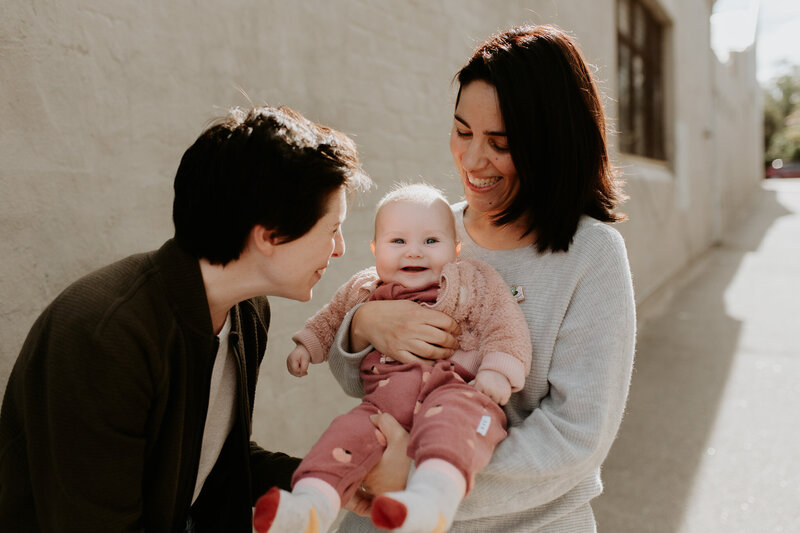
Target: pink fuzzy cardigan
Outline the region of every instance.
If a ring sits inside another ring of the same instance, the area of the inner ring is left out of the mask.
[[[447,264],[442,271],[439,296],[433,305],[423,304],[447,314],[461,325],[461,333],[458,338],[459,348],[451,359],[475,374],[482,370],[494,370],[504,375],[511,385],[512,391],[520,390],[530,369],[532,349],[528,326],[519,305],[505,282],[493,267],[474,258]],[[356,305],[367,300],[381,282],[374,266],[357,273],[337,290],[331,301],[307,321],[304,328],[291,337],[297,344],[301,344],[310,352],[312,363],[320,363],[326,360],[336,333],[346,313]]]

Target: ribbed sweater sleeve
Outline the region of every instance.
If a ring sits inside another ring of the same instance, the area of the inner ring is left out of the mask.
[[[524,390],[513,396],[507,411],[511,427],[508,436],[498,447],[489,465],[477,475],[475,487],[462,504],[456,519],[463,520],[516,513],[541,506],[562,496],[598,470],[610,447],[620,424],[629,386],[635,339],[635,309],[632,286],[624,243],[616,230],[596,222],[577,235],[567,262],[553,253],[538,274],[546,277],[528,284],[548,292],[531,294],[535,304],[528,306],[528,322],[533,325],[534,357],[538,361]],[[535,374],[543,361],[549,363],[546,375],[547,391],[536,404],[543,378]],[[540,319],[549,312],[549,319]]]
[[[364,396],[363,384],[360,378],[360,366],[362,359],[374,349],[370,344],[360,352],[350,353],[349,332],[353,317],[356,311],[362,304],[358,304],[348,311],[342,321],[329,352],[329,367],[333,375],[346,394],[351,397],[360,398]]]

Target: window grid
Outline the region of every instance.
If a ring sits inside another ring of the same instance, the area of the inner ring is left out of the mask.
[[[617,0],[619,106],[620,146],[622,151],[662,160],[666,159],[664,127],[663,56],[663,27],[641,0]]]

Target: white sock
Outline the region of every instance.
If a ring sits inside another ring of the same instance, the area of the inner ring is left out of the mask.
[[[255,529],[260,533],[325,533],[330,528],[340,509],[340,500],[338,494],[332,486],[318,479],[307,478],[298,482],[291,493],[286,491],[274,488],[260,498],[256,505],[254,520]]]
[[[448,531],[458,507],[466,492],[466,481],[460,471],[449,463],[438,459],[432,459],[422,463],[412,475],[404,491],[387,493],[377,497],[373,503],[372,520],[375,525],[399,533],[438,533]]]

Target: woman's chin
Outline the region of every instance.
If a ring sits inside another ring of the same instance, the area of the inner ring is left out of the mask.
[[[300,302],[307,302],[311,300],[313,296],[313,288],[311,288],[306,292],[297,291],[283,297]]]

